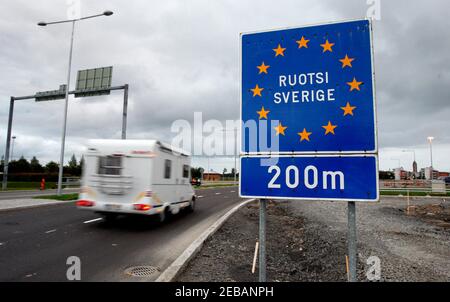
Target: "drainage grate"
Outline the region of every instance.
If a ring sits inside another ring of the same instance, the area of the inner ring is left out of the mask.
[[[135,266],[133,267],[128,268],[125,270],[125,274],[136,277],[147,277],[152,275],[160,271],[161,270],[157,267],[149,266]]]

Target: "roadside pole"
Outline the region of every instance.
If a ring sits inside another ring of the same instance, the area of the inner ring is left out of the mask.
[[[61,144],[60,155],[59,168],[58,179],[57,190],[57,194],[59,197],[62,193],[62,184],[63,176],[65,149],[66,132],[67,126],[67,120],[69,100],[70,79],[71,73],[72,58],[73,50],[74,33],[75,27],[75,19],[72,23],[71,40],[70,45],[69,56],[66,87],[65,92],[64,114],[63,119],[63,125],[61,137]]]
[[[124,87],[124,97],[123,110],[122,129],[122,139],[124,140],[126,139],[127,121],[127,116],[128,98],[128,90],[129,86],[130,85],[126,84],[122,87]]]
[[[8,125],[6,139],[6,146],[5,150],[4,167],[2,185],[2,190],[6,190],[7,188],[8,167],[9,163],[9,157],[10,149],[11,137],[12,125],[14,106],[14,97],[10,97],[10,104],[8,121]]]
[[[348,244],[349,266],[349,282],[357,282],[357,249],[356,226],[356,206],[355,202],[348,202]]]
[[[259,224],[259,277],[259,282],[266,282],[266,211],[267,201],[264,199],[260,199],[260,203]]]

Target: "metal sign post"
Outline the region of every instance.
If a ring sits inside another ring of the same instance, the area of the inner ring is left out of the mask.
[[[127,118],[128,97],[128,84],[124,85],[124,97],[123,110],[122,129],[122,139],[126,139]]]
[[[266,219],[267,205],[267,201],[264,199],[260,199],[260,203],[259,224],[259,282],[266,282]]]
[[[348,244],[349,266],[349,282],[357,282],[357,246],[356,223],[356,206],[355,202],[348,202]]]
[[[348,237],[349,281],[356,281],[356,231],[355,202],[375,202],[379,200],[377,126],[372,38],[372,25],[370,20],[352,21],[246,33],[241,34],[241,118],[242,122],[240,155],[241,161],[240,186],[239,191],[242,198],[261,199],[260,220],[260,238],[265,234],[265,199],[335,201],[344,201],[348,203]],[[260,273],[265,275],[265,258],[260,260]],[[264,242],[261,242],[261,257],[265,255]]]
[[[61,98],[61,92],[65,93],[62,89],[44,93],[37,93],[33,95],[16,97],[11,96],[10,100],[10,104],[8,122],[6,141],[5,155],[3,173],[2,186],[2,190],[7,190],[8,168],[10,157],[10,153],[11,139],[13,116],[14,106],[14,102],[20,100],[35,99],[36,102],[57,100]],[[130,85],[126,84],[121,86],[116,86],[105,88],[86,89],[81,91],[77,90],[68,92],[68,94],[78,95],[78,97],[85,96],[89,96],[107,94],[112,90],[124,90],[124,102],[122,122],[122,139],[126,139],[127,114],[128,98],[128,94],[129,86]]]

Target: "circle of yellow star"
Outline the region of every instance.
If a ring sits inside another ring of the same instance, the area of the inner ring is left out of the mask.
[[[347,83],[350,87],[350,91],[356,90],[360,91],[360,87],[359,86],[363,84],[363,82],[359,82],[355,79],[357,78],[353,78],[353,81],[351,82],[347,82]]]
[[[353,110],[357,108],[356,106],[351,106],[349,102],[348,101],[345,107],[341,107],[342,110],[344,110],[344,116],[348,115],[352,115],[353,117],[354,113],[353,115]]]
[[[278,126],[274,128],[276,130],[276,134],[277,136],[281,134],[281,135],[285,135],[285,130],[288,128],[283,126],[282,125],[281,121]]]
[[[336,43],[330,43],[328,40],[328,38],[325,43],[320,45],[321,46],[323,47],[323,53],[327,52],[325,51],[329,51],[332,52],[333,51],[332,48],[335,44]]]
[[[337,125],[332,125],[331,120],[330,122],[329,120],[328,125],[324,126],[321,127],[324,128],[326,130],[325,135],[330,134],[328,133],[333,133],[331,134],[335,135],[334,129],[337,128]]]
[[[310,40],[305,39],[305,38],[303,35],[300,40],[299,40],[295,42],[299,45],[298,48],[308,48],[308,44]]]
[[[253,97],[258,96],[262,97],[262,96],[261,92],[265,89],[264,88],[260,88],[258,84],[256,84],[255,88],[251,89],[250,89],[253,93]]]
[[[278,44],[278,47],[272,50],[275,51],[275,57],[280,56],[278,55],[284,56],[284,52],[286,49],[287,48],[282,48],[280,44]]]
[[[301,137],[301,141],[308,140],[306,141],[310,141],[310,140],[309,136],[313,133],[311,132],[307,132],[307,131],[305,127],[303,130],[304,131],[297,134]]]
[[[257,111],[258,115],[259,115],[259,119],[268,119],[268,116],[267,116],[270,111],[267,110],[267,112],[263,106],[261,110],[262,111]]]
[[[268,70],[269,67],[270,69],[270,65],[265,65],[265,64],[263,61],[262,64],[256,67],[259,69],[259,74],[263,73],[268,74],[267,70]]]
[[[344,58],[338,61],[342,62],[342,68],[348,67],[352,67],[352,62],[356,59],[352,58],[349,58],[347,54]]]

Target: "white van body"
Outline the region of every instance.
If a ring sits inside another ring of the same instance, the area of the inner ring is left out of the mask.
[[[81,190],[77,204],[80,209],[98,212],[110,216],[117,214],[131,214],[152,215],[159,214],[160,220],[164,220],[168,213],[176,214],[183,208],[194,209],[195,193],[190,183],[190,168],[191,158],[189,154],[180,150],[176,150],[169,145],[153,140],[89,140],[85,156],[81,184]]]

